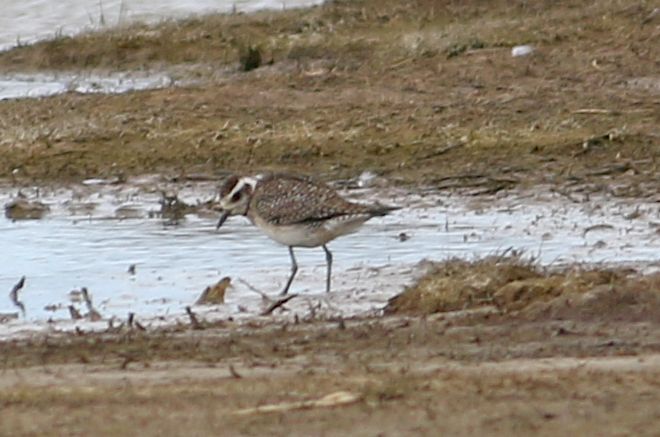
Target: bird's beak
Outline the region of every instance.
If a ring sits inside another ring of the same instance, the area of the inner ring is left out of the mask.
[[[222,226],[229,216],[229,211],[225,211],[222,211],[222,213],[217,224],[216,229],[217,230]]]

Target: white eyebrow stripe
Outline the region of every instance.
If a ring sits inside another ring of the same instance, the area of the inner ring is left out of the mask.
[[[256,186],[258,182],[259,181],[255,178],[251,177],[244,177],[240,179],[239,183],[242,182],[241,187],[241,188],[246,185],[250,185],[253,190]]]
[[[240,191],[247,185],[251,186],[252,190],[256,187],[257,181],[255,178],[249,177],[242,177],[234,186],[234,188],[224,197],[230,198],[238,192]]]

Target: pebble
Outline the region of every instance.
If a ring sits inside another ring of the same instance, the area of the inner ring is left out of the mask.
[[[511,55],[514,57],[520,57],[529,55],[534,52],[534,47],[533,47],[529,45],[518,45],[520,46],[515,46],[512,48]]]

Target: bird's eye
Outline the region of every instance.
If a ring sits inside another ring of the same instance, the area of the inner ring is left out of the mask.
[[[241,196],[241,191],[234,193],[231,198],[232,202],[238,202],[240,200]]]

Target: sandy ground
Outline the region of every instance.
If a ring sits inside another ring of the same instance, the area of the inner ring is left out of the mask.
[[[352,180],[369,169],[387,181],[442,191],[460,189],[482,202],[513,188],[548,184],[573,203],[597,193],[656,202],[659,190],[658,13],[646,3],[612,0],[590,4],[574,1],[415,2],[404,7],[399,1],[368,1],[335,1],[314,10],[205,18],[58,39],[0,54],[0,63],[7,71],[136,70],[166,71],[177,81],[197,85],[108,96],[71,93],[42,99],[0,101],[0,174],[13,184],[57,184],[89,178],[116,178],[158,172],[180,180],[267,167],[311,172],[326,180]],[[143,331],[137,328],[41,336],[0,341],[0,434],[5,435],[352,435],[660,435],[660,291],[658,276],[643,278],[631,273],[584,275],[569,287],[557,276],[514,275],[501,282],[479,281],[480,267],[468,265],[448,279],[442,269],[418,285],[390,315],[376,318],[284,320],[264,317],[241,323],[224,320],[192,329],[187,325]],[[264,66],[248,72],[239,71],[250,46],[260,49]],[[531,43],[536,51],[529,57],[512,58],[512,47]],[[418,305],[429,292],[443,297],[429,305]]]
[[[197,331],[146,333],[134,331],[116,335],[82,335],[3,344],[5,363],[0,381],[1,429],[5,435],[40,435],[47,434],[86,435],[100,431],[105,435],[123,435],[139,431],[145,435],[265,435],[436,435],[440,434],[549,435],[572,433],[583,435],[657,435],[660,429],[657,405],[660,400],[660,330],[652,323],[582,322],[571,321],[535,323],[514,320],[493,322],[482,316],[450,317],[439,315],[426,318],[385,318],[294,324],[272,323]],[[333,394],[325,403],[317,401]]]
[[[139,430],[146,435],[266,435],[419,435],[458,434],[516,435],[576,433],[582,435],[658,435],[660,420],[657,404],[660,399],[660,274],[641,276],[621,271],[587,270],[546,272],[519,261],[490,260],[473,263],[450,261],[437,266],[443,273],[431,272],[416,285],[389,301],[384,316],[338,318],[311,311],[304,317],[292,317],[285,304],[272,314],[244,319],[208,322],[198,315],[193,322],[155,329],[136,324],[110,327],[104,332],[90,332],[80,329],[70,333],[26,336],[1,342],[3,362],[0,381],[0,422],[5,433],[13,435],[41,435],[49,433],[123,435]],[[471,309],[451,310],[458,296]]]

